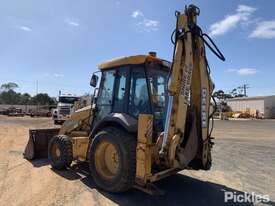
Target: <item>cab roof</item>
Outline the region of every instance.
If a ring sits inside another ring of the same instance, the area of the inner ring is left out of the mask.
[[[124,65],[131,65],[142,64],[146,62],[155,62],[165,67],[169,68],[171,67],[171,63],[165,60],[149,55],[137,55],[133,56],[126,56],[113,59],[106,61],[102,63],[98,66],[100,70],[108,69],[111,68]]]

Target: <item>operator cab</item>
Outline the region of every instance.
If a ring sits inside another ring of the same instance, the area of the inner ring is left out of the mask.
[[[95,118],[94,121],[98,122],[105,118],[107,115],[116,113],[129,115],[133,118],[138,119],[139,114],[154,114],[154,125],[155,131],[163,131],[165,112],[165,108],[168,94],[166,85],[167,83],[168,74],[170,67],[170,63],[155,57],[155,54],[150,55],[142,55],[118,58],[113,60],[108,61],[100,65],[99,68],[101,71],[101,79],[97,97],[95,102],[96,108]],[[98,78],[94,74],[91,80],[91,85],[95,86]]]

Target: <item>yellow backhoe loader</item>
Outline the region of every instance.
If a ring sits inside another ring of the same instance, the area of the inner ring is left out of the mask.
[[[205,45],[222,60],[225,60],[223,56],[209,36],[203,33],[197,23],[197,17],[201,11],[195,6],[190,4],[182,13],[176,12],[177,23],[172,38],[174,45],[174,52],[172,63],[156,57],[156,53],[152,52],[147,55],[141,55],[118,58],[102,63],[99,68],[101,74],[100,82],[96,72],[92,76],[90,84],[95,91],[91,106],[83,108],[77,111],[58,129],[44,129],[30,130],[30,138],[24,154],[27,159],[33,159],[43,155],[48,156],[51,166],[55,169],[63,169],[69,167],[74,160],[88,161],[91,174],[97,186],[107,191],[114,192],[123,192],[134,186],[144,190],[152,185],[156,181],[185,169],[197,169],[209,170],[211,166],[211,150],[213,143],[210,136],[212,130],[210,104],[214,85],[211,79],[205,52]]]

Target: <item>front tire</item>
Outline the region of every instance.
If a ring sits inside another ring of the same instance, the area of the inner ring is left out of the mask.
[[[118,192],[123,192],[129,190],[133,185],[135,181],[136,165],[136,141],[135,137],[124,131],[120,129],[113,127],[108,127],[98,132],[92,142],[89,148],[89,165],[91,173],[97,186],[102,189],[106,191],[117,193]]]
[[[53,169],[61,170],[66,168],[70,166],[73,159],[73,154],[72,143],[69,137],[65,135],[56,135],[50,140],[48,148],[48,157],[51,165]]]

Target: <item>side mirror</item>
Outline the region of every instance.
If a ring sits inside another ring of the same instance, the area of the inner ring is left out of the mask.
[[[95,87],[97,86],[97,84],[99,77],[97,75],[93,74],[90,81],[90,86]]]

